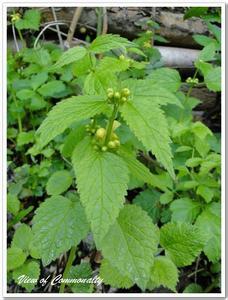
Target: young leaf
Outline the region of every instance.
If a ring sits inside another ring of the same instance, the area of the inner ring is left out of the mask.
[[[28,29],[35,30],[39,30],[40,21],[41,15],[40,11],[36,9],[30,9],[26,11],[22,19],[17,20],[15,23],[15,27],[19,30]]]
[[[38,262],[34,260],[29,260],[25,262],[25,264],[13,271],[13,278],[15,282],[19,285],[23,287],[29,292],[31,292],[36,285],[36,284],[38,281],[40,274],[40,266]],[[20,281],[20,277],[24,277],[22,276],[30,277],[28,278],[32,279],[32,282]]]
[[[200,212],[201,208],[201,206],[199,202],[198,201],[194,201],[189,198],[182,198],[175,200],[171,203],[170,208],[170,209],[172,212],[172,221],[177,221],[189,223],[193,223],[196,218]]]
[[[17,196],[10,193],[8,193],[7,198],[7,211],[13,214],[14,215],[16,215],[18,212],[20,208],[20,202],[17,197]]]
[[[156,258],[155,256],[154,264],[151,271],[151,276],[150,278],[152,286],[155,287],[163,286],[170,289],[175,292],[176,292],[176,287],[178,280],[178,270],[175,264],[168,257],[164,256],[157,256]]]
[[[121,113],[124,119],[135,134],[137,138],[141,141],[148,151],[151,150],[156,157],[158,161],[162,163],[163,165],[168,171],[173,178],[175,177],[172,160],[172,155],[170,145],[171,141],[169,137],[169,133],[168,126],[166,119],[162,110],[154,103],[151,108],[151,102],[146,101],[142,98],[138,98],[125,104],[121,109]]]
[[[129,61],[126,59],[123,60],[112,57],[104,57],[100,62],[97,67],[97,70],[102,71],[107,70],[111,70],[111,72],[115,73],[124,71],[128,69],[129,67]]]
[[[29,249],[29,246],[33,237],[31,228],[27,225],[25,224],[21,224],[16,230],[14,234],[13,239],[11,245],[11,247],[16,247],[26,251],[27,250]]]
[[[71,48],[62,54],[58,61],[51,67],[50,66],[49,71],[54,71],[54,70],[62,67],[69,64],[77,61],[81,59],[87,54],[87,50],[83,47],[78,46]]]
[[[205,82],[209,90],[211,90],[215,92],[217,92],[221,91],[221,67],[215,67],[215,68],[207,73],[204,77]]]
[[[99,274],[102,279],[104,280],[104,283],[110,285],[114,288],[123,288],[127,289],[134,285],[134,282],[126,276],[121,273],[117,268],[112,266],[112,265],[107,259],[103,259],[101,265]]]
[[[179,267],[190,265],[200,253],[203,249],[205,242],[205,237],[202,233],[197,227],[190,224],[184,223],[168,223],[161,228],[160,233],[160,242],[161,246],[165,249],[167,256],[171,258],[174,263]]]
[[[40,135],[39,144],[40,147],[44,147],[47,143],[60,134],[73,123],[81,120],[86,119],[102,112],[108,109],[108,105],[106,100],[101,97],[97,96],[74,96],[64,100],[60,102],[49,112],[47,117],[44,121],[39,128],[37,132]]]
[[[87,279],[92,278],[92,270],[89,263],[85,262],[83,262],[79,265],[73,266],[70,267],[68,278],[77,279]],[[76,283],[72,283],[68,284],[68,285],[72,291],[72,292],[77,293],[92,293],[93,289],[93,284],[91,283],[87,283],[80,282]]]
[[[120,212],[116,222],[113,225],[103,240],[101,249],[104,256],[112,265],[115,268],[120,272],[122,276],[125,276],[135,283],[143,290],[145,289],[150,276],[150,271],[154,261],[154,254],[157,250],[159,239],[158,229],[152,222],[147,213],[140,208],[134,205],[126,205]]]
[[[39,248],[42,260],[44,266],[48,265],[51,261],[55,260],[61,254],[69,250],[72,246],[76,246],[87,234],[89,229],[87,221],[85,216],[84,211],[79,202],[72,201],[62,196],[52,196],[40,205],[40,207],[35,211],[35,215],[33,221],[34,244]]]
[[[80,195],[80,199],[85,209],[88,221],[91,223],[91,227],[97,247],[99,247],[101,241],[115,221],[124,202],[124,197],[126,193],[129,178],[128,175],[128,169],[122,158],[110,152],[103,152],[94,150],[91,144],[91,140],[88,138],[84,138],[76,147],[72,156],[72,160],[76,176],[77,176],[77,185]]]
[[[127,47],[133,47],[136,45],[125,38],[121,37],[118,35],[108,34],[104,34],[106,35],[101,35],[96,38],[91,44],[88,49],[90,51],[94,53],[101,53],[109,51],[115,49],[123,48],[124,49]]]
[[[202,230],[204,231],[207,238],[206,243],[203,250],[205,254],[206,254],[210,261],[215,262],[216,262],[220,259],[221,255],[221,219],[220,204],[218,203],[211,203],[198,217],[195,224]]]
[[[154,187],[156,187],[163,191],[167,191],[167,188],[163,181],[158,178],[157,175],[152,174],[146,166],[145,166],[130,153],[122,147],[120,150],[120,155],[124,160],[127,165],[129,170],[131,174],[139,180],[141,180],[146,183]]]
[[[51,175],[51,176],[48,180],[46,187],[47,193],[49,195],[59,195],[66,191],[71,185],[72,183],[72,177],[70,172],[66,170],[60,170],[62,171],[57,171]]]
[[[213,59],[215,55],[216,48],[216,44],[212,42],[212,43],[209,44],[203,48],[203,49],[200,53],[198,57],[199,60],[205,61],[209,61],[213,60]]]
[[[207,13],[208,9],[208,7],[190,7],[186,12],[184,16],[184,20],[194,17],[199,17],[203,16]]]
[[[16,247],[12,247],[7,249],[7,271],[9,271],[17,268],[21,266],[25,261],[27,256],[26,255],[23,251],[22,249]]]
[[[200,285],[195,283],[192,283],[188,285],[183,291],[183,293],[202,293],[203,291],[202,287]]]
[[[47,97],[54,97],[55,95],[55,94],[63,92],[66,88],[65,84],[62,81],[58,80],[53,80],[41,86],[38,90],[38,91],[42,96]]]

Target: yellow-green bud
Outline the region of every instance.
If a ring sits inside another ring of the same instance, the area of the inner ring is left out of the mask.
[[[107,91],[107,93],[114,93],[113,89],[112,88],[108,88]]]
[[[112,149],[116,148],[116,146],[115,141],[109,141],[108,143],[108,147]]]
[[[121,60],[124,60],[125,58],[125,56],[123,54],[119,56],[120,61]]]
[[[100,149],[104,152],[106,152],[108,148],[105,146],[104,146]]]
[[[120,141],[119,140],[115,140],[114,142],[116,147],[119,147],[120,145]]]
[[[87,31],[85,27],[81,27],[80,29],[80,33],[84,34],[85,32],[86,34],[86,30]]]
[[[119,92],[115,92],[114,95],[115,99],[120,99],[120,93]]]
[[[123,103],[127,101],[127,98],[126,97],[122,97],[122,101]]]
[[[103,139],[105,137],[106,133],[106,129],[104,128],[99,128],[96,132],[96,138],[99,139]]]
[[[114,94],[113,92],[109,92],[108,94],[108,98],[111,99],[113,98]]]
[[[130,94],[130,90],[128,88],[124,88],[122,91],[122,95],[126,97],[128,97]]]

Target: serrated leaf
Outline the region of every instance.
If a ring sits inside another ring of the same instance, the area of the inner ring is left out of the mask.
[[[9,271],[17,268],[21,266],[25,261],[27,256],[26,255],[23,251],[22,249],[16,247],[12,247],[7,249],[7,271]]]
[[[34,137],[35,133],[34,131],[30,131],[26,132],[20,132],[17,137],[17,146],[22,146],[33,142],[34,141]]]
[[[172,211],[172,221],[177,222],[177,221],[189,223],[193,223],[196,218],[200,212],[201,208],[201,206],[199,202],[198,201],[194,201],[189,198],[185,197],[187,198],[181,198],[173,201],[170,206],[170,210]]]
[[[214,43],[215,41],[216,40],[212,38],[207,36],[198,34],[194,34],[193,37],[193,38],[196,42],[202,46],[206,46],[211,43]]]
[[[159,239],[159,232],[157,227],[152,222],[147,213],[140,208],[134,205],[126,205],[120,212],[116,222],[113,225],[103,240],[101,249],[105,259],[108,259],[114,267],[118,269],[122,276],[126,276],[135,283],[143,290],[145,289],[150,276],[150,270],[154,261],[154,254],[157,250]]]
[[[178,270],[175,264],[168,257],[164,256],[157,256],[156,258],[155,256],[154,264],[151,271],[151,277],[150,277],[152,285],[155,287],[163,286],[170,289],[175,292],[176,292],[176,287],[178,280]]]
[[[124,49],[127,47],[133,47],[136,45],[125,38],[118,36],[120,35],[108,34],[104,34],[106,35],[101,35],[96,38],[90,45],[88,48],[88,50],[94,53],[101,53],[109,51],[115,49],[123,48]]]
[[[39,142],[39,146],[43,147],[50,141],[55,137],[60,134],[73,123],[81,120],[86,119],[102,112],[108,109],[108,105],[106,100],[101,97],[97,96],[74,96],[64,100],[58,103],[48,114],[47,118],[43,122],[39,128],[37,132],[40,136]]]
[[[92,278],[92,270],[90,264],[86,262],[82,262],[80,265],[72,266],[70,267],[68,278],[77,279],[87,279]],[[79,283],[74,283],[68,284],[68,285],[72,291],[72,292],[77,293],[92,293],[93,289],[93,284],[91,283],[77,282]]]
[[[164,86],[164,87],[172,92],[176,92],[180,87],[181,83],[181,78],[178,71],[175,70],[170,68],[160,68],[158,69],[152,70],[151,74],[148,77],[148,78],[152,84],[161,85],[159,86]]]
[[[28,252],[29,246],[33,237],[32,231],[30,227],[29,226],[25,224],[21,224],[16,230],[14,234],[13,239],[11,245],[11,247],[16,247],[21,249]]]
[[[38,281],[40,274],[40,266],[38,262],[38,261],[33,260],[29,260],[25,262],[25,264],[13,271],[13,278],[15,282],[19,285],[23,287],[29,292],[31,292],[36,285]],[[33,281],[31,282],[32,281],[28,282],[24,281],[23,278],[25,278],[27,277]]]
[[[175,177],[172,160],[172,155],[170,145],[171,141],[169,135],[168,125],[163,111],[154,103],[152,106],[148,101],[144,101],[143,102],[144,98],[138,98],[125,104],[121,109],[121,113],[124,119],[127,123],[136,136],[143,144],[147,150],[147,152],[151,150],[156,157],[159,162],[167,169],[172,177]]]
[[[53,71],[54,70],[62,67],[69,64],[77,61],[81,59],[87,54],[87,50],[84,47],[78,46],[71,48],[62,54],[60,58],[58,60],[49,70],[49,71]]]
[[[109,70],[114,73],[121,72],[127,70],[129,67],[129,61],[126,59],[123,60],[112,57],[104,57],[100,62],[97,67],[97,70]]]
[[[31,77],[31,79],[30,84],[33,90],[35,90],[40,86],[46,82],[48,78],[48,73],[46,72],[43,72],[36,74]]]
[[[150,190],[148,189],[143,191],[134,198],[133,203],[139,206],[144,210],[146,211],[153,221],[153,223],[157,223],[160,217],[160,205],[159,203],[160,193],[155,190]]]
[[[163,181],[158,178],[157,175],[151,173],[148,168],[141,163],[138,159],[131,154],[133,153],[128,153],[128,151],[121,147],[120,151],[120,155],[124,160],[127,165],[129,170],[131,174],[139,180],[141,180],[146,183],[152,186],[157,187],[162,191],[166,191],[168,189],[167,188]]]
[[[213,59],[215,55],[216,48],[216,44],[212,42],[213,43],[211,43],[206,46],[201,50],[199,55],[198,58],[200,60],[205,61],[209,61],[213,60]]]
[[[166,223],[160,230],[160,242],[161,246],[165,249],[166,255],[172,259],[176,266],[181,267],[189,265],[193,262],[203,249],[205,242],[205,237],[199,229],[195,226],[190,224],[184,223]]]
[[[167,204],[173,200],[173,196],[174,196],[172,191],[167,191],[161,195],[159,200],[161,204],[165,205],[166,204]]]
[[[128,174],[128,169],[122,158],[110,152],[103,152],[94,150],[91,144],[91,140],[88,138],[84,138],[76,147],[72,156],[72,161],[77,179],[77,185],[80,195],[80,199],[85,209],[88,221],[91,223],[91,227],[97,247],[99,247],[101,241],[115,221],[121,208],[123,207],[124,197],[125,196],[129,179]]]
[[[70,172],[66,170],[62,170],[54,172],[48,180],[46,187],[47,193],[49,195],[59,195],[66,191],[71,185],[72,183],[72,177]]]
[[[102,95],[107,98],[107,89],[111,87],[117,87],[117,79],[114,73],[108,69],[106,70],[99,70],[92,72],[89,73],[85,80],[83,89],[85,94],[92,95]]]
[[[117,268],[113,267],[111,263],[106,259],[103,259],[101,264],[99,276],[104,280],[104,283],[109,285],[114,288],[123,288],[127,289],[134,285],[134,282],[126,276],[123,275]]]
[[[212,199],[214,195],[214,189],[212,189],[204,185],[199,185],[196,191],[196,194],[201,196],[207,203],[211,202]]]
[[[58,93],[59,93],[63,92],[66,88],[65,84],[62,81],[58,80],[53,80],[41,86],[38,90],[38,91],[42,96],[47,97],[53,97]]]
[[[205,77],[204,75],[204,79],[207,86],[209,90],[211,90],[215,92],[217,92],[221,91],[221,67],[216,67],[212,69],[214,70],[209,71]]]
[[[221,223],[220,208],[220,204],[218,203],[211,203],[198,217],[195,224],[205,233],[206,237],[206,242],[203,250],[205,254],[206,254],[210,261],[215,262],[216,262],[220,259],[221,255]]]
[[[35,215],[32,222],[33,223],[34,243],[38,248],[42,258],[43,265],[45,266],[57,258],[61,254],[69,250],[72,246],[76,246],[87,235],[89,228],[84,211],[79,202],[72,201],[62,196],[54,196],[44,201],[35,212]]]
[[[22,19],[17,20],[15,23],[15,27],[19,30],[30,29],[35,30],[39,30],[40,21],[41,15],[40,11],[36,9],[30,9],[26,11]]]
[[[20,208],[20,202],[17,197],[17,196],[10,193],[8,193],[7,198],[7,211],[13,214],[14,215],[16,215],[18,212]]]

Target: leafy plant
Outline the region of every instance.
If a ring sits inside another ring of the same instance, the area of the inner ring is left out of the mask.
[[[10,278],[30,292],[36,287],[36,283],[20,284],[17,279],[22,274],[38,279],[40,275],[40,267],[46,267],[69,251],[68,259],[62,278],[76,277],[93,278],[93,271],[88,261],[75,259],[80,257],[80,244],[85,242],[92,235],[92,249],[101,254],[99,274],[105,284],[117,288],[129,289],[135,285],[142,291],[153,291],[161,286],[171,292],[179,292],[177,287],[181,269],[206,260],[210,268],[212,288],[219,285],[220,244],[221,232],[220,197],[221,158],[220,153],[220,136],[215,134],[200,121],[193,121],[192,110],[201,101],[191,96],[191,89],[199,83],[198,72],[203,72],[205,85],[211,90],[220,91],[219,79],[209,81],[211,69],[220,75],[219,62],[219,39],[195,37],[204,47],[196,63],[197,71],[194,77],[187,80],[190,90],[185,94],[180,91],[182,84],[178,71],[152,64],[153,55],[143,43],[151,41],[152,33],[147,32],[132,42],[117,35],[108,34],[99,36],[87,47],[77,46],[63,52],[52,44],[37,49],[25,48],[15,55],[8,53],[8,89],[9,93],[8,110],[8,136],[9,140],[8,165],[11,176],[8,186],[8,211],[10,215],[9,228],[20,222],[9,244],[8,253],[8,273]],[[94,292],[93,283],[76,284],[60,284],[59,292]],[[190,284],[182,292],[202,291],[208,288]],[[15,153],[20,155],[20,167],[14,157]],[[157,25],[153,23],[146,23],[154,30]],[[36,201],[29,205],[34,196]],[[25,14],[22,21],[28,21]],[[25,223],[29,220],[31,227]]]

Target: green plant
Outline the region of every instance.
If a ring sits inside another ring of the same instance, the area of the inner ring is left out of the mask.
[[[8,187],[8,211],[13,216],[8,225],[10,230],[18,221],[22,222],[15,232],[8,248],[8,265],[9,277],[30,292],[37,284],[21,284],[17,280],[21,273],[39,279],[40,266],[45,267],[69,250],[68,260],[62,278],[78,277],[89,278],[93,275],[89,262],[74,263],[76,256],[80,257],[80,244],[91,232],[93,237],[92,249],[101,251],[102,257],[99,273],[105,284],[118,288],[128,289],[136,284],[142,291],[151,291],[161,286],[176,293],[181,268],[194,265],[197,274],[199,264],[209,263],[210,286],[189,285],[183,292],[209,290],[219,285],[220,243],[221,230],[220,205],[220,181],[221,173],[220,138],[201,122],[193,122],[192,110],[201,101],[191,96],[192,87],[200,83],[196,75],[188,80],[189,91],[185,94],[179,90],[182,84],[178,71],[167,68],[147,68],[151,57],[139,40],[132,42],[117,35],[108,34],[99,36],[87,47],[76,46],[63,53],[56,46],[50,45],[36,49],[23,49],[16,55],[9,54],[8,88],[9,92],[9,126],[8,135],[10,142],[9,169],[14,173]],[[62,283],[58,291],[94,292],[94,284],[75,285]],[[42,201],[36,205],[35,215],[28,216],[34,207],[26,211],[31,196]],[[204,59],[208,49],[195,64],[207,64],[211,59]],[[17,162],[13,159],[14,153],[20,154],[21,166],[16,168]],[[126,195],[137,188],[141,191],[132,199]],[[32,228],[24,223],[27,217],[31,222]],[[30,112],[35,100],[35,116]],[[220,91],[218,78],[216,91]],[[208,88],[212,89],[204,77]],[[203,272],[209,268],[204,265]],[[135,60],[140,55],[140,61]]]

